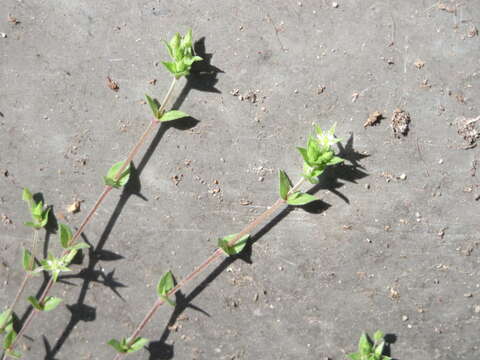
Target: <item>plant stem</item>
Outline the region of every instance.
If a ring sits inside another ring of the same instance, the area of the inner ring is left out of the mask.
[[[131,162],[142,146],[147,138],[150,134],[160,122],[155,119],[150,122],[150,124],[130,151],[127,156],[127,157],[113,179],[117,181],[125,169]],[[68,244],[68,246],[72,246],[83,233],[84,229],[108,194],[112,190],[111,186],[106,185],[93,206],[86,216]],[[13,349],[18,341],[19,341],[39,311],[34,308],[29,315],[9,349]],[[174,78],[173,79],[160,107],[159,111],[163,113],[169,101],[173,94],[174,89],[178,79]],[[46,286],[39,299],[39,303],[42,304],[54,284],[54,280],[51,276]],[[24,278],[15,299],[14,305],[17,303],[20,296],[24,289],[29,276],[28,273]],[[71,250],[65,250],[62,255],[63,256],[67,255]],[[5,360],[7,357],[6,351],[1,360]],[[9,310],[13,313],[13,305]]]
[[[5,318],[4,322],[0,324],[0,333],[4,330],[8,322],[9,317],[14,313],[14,309],[19,301],[22,294],[26,287],[26,285],[31,276],[29,273],[26,273],[21,283],[14,299],[10,306],[7,310],[8,314]],[[36,246],[38,241],[38,230],[34,228],[33,232],[32,247],[32,255],[31,260],[29,265],[29,269],[32,269],[35,261]]]
[[[250,233],[255,228],[273,214],[282,205],[286,203],[286,201],[280,198],[269,208],[252,221],[233,238],[229,241],[228,246],[231,247],[242,237]],[[221,248],[217,248],[213,254],[209,256],[206,260],[178,283],[166,296],[172,296],[192,280],[204,271],[207,267],[224,254],[224,252]],[[131,346],[144,328],[152,318],[156,312],[165,302],[162,298],[158,298],[128,339],[127,343],[127,347]],[[291,188],[288,194],[295,192],[304,183],[305,179],[303,177]],[[117,353],[114,360],[119,360],[128,354],[123,353]]]
[[[117,181],[125,169],[131,162],[140,149],[143,144],[144,144],[145,140],[152,131],[160,122],[154,118],[150,123],[150,124],[142,135],[138,141],[131,150],[126,159],[120,168],[115,175],[114,180]],[[166,106],[172,95],[177,81],[178,80],[174,77],[166,94],[159,109],[159,113],[162,114],[165,110]]]

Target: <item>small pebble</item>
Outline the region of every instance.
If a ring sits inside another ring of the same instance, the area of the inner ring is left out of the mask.
[[[441,164],[439,165],[443,164],[444,160],[443,159],[439,159],[438,164]]]
[[[408,316],[407,315],[403,315],[402,317],[402,321],[407,321],[408,320]]]
[[[3,38],[7,38],[7,34],[2,32],[0,32],[0,36]]]
[[[365,189],[368,189],[366,190],[370,189],[370,184],[366,183],[368,184],[365,184]]]
[[[406,180],[407,176],[405,173],[402,173],[399,177],[400,180]]]
[[[340,5],[336,2],[332,2],[332,7],[334,8],[338,8],[339,6]]]
[[[474,312],[476,313],[480,313],[480,305],[476,305],[474,308]]]
[[[465,297],[469,298],[473,296],[473,294],[471,293],[465,293],[464,296]]]

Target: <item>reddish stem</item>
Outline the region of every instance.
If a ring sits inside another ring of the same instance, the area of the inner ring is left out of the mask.
[[[231,247],[242,237],[248,234],[261,223],[273,214],[281,205],[285,204],[285,200],[279,198],[272,206],[252,221],[231,240],[229,241],[228,246]],[[219,248],[211,255],[199,266],[177,284],[166,296],[171,296],[173,295],[195,278],[224,253],[222,249]],[[158,298],[154,304],[143,319],[135,329],[129,338],[126,346],[131,346],[144,328],[152,318],[160,307],[165,302],[162,298]],[[114,360],[121,360],[126,354],[124,353],[117,353]],[[300,185],[293,187],[295,188]]]

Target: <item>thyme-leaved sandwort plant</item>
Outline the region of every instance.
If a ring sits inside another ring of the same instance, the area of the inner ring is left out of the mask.
[[[218,239],[218,248],[202,263],[189,274],[175,285],[172,273],[169,271],[162,276],[157,285],[157,299],[144,317],[134,330],[130,336],[120,339],[112,339],[107,342],[117,351],[114,360],[119,360],[130,353],[136,352],[149,343],[148,339],[140,336],[141,332],[153,317],[156,312],[164,303],[176,304],[169,298],[204,271],[212,263],[223,255],[231,256],[237,255],[244,249],[252,231],[259,225],[263,223],[283,205],[301,206],[317,200],[314,196],[300,190],[305,181],[315,185],[319,182],[318,178],[327,167],[341,163],[343,159],[335,155],[331,146],[340,141],[335,135],[335,125],[327,131],[323,131],[319,126],[315,126],[315,136],[309,136],[306,147],[297,148],[303,159],[303,173],[301,178],[294,186],[285,171],[279,169],[279,199],[269,208],[252,221],[239,232]]]
[[[172,76],[172,80],[167,92],[161,103],[148,95],[145,96],[154,117],[147,128],[129,152],[125,160],[114,164],[103,178],[105,187],[102,192],[75,232],[73,232],[67,224],[60,224],[58,230],[59,238],[62,251],[58,257],[49,251],[47,258],[41,259],[37,258],[36,249],[39,237],[39,231],[47,225],[50,207],[45,207],[42,201],[35,202],[30,191],[25,188],[22,197],[29,205],[32,221],[24,223],[25,225],[33,228],[33,242],[31,250],[23,249],[22,264],[26,274],[20,285],[12,304],[0,314],[0,334],[4,334],[3,347],[4,353],[2,360],[8,358],[20,358],[21,354],[15,347],[38,313],[52,311],[63,301],[58,297],[48,295],[61,273],[70,271],[69,265],[79,250],[90,247],[87,243],[77,241],[93,216],[112,189],[119,189],[126,185],[130,176],[130,164],[148,138],[160,123],[172,121],[190,116],[183,112],[178,110],[167,111],[167,106],[172,96],[179,79],[190,74],[192,63],[203,60],[194,54],[192,33],[190,29],[183,37],[177,32],[170,41],[165,43],[171,61],[161,62]],[[47,271],[51,277],[38,298],[34,296],[28,296],[27,300],[33,308],[17,333],[13,327],[14,309],[21,298],[29,279],[36,274]]]

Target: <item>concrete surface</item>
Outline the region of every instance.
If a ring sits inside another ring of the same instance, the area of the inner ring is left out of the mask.
[[[168,57],[160,41],[193,27],[198,50],[209,62],[178,88],[176,105],[196,119],[162,129],[135,160],[138,177],[124,192],[113,192],[85,232],[85,238],[97,247],[97,252],[52,292],[66,300],[56,311],[38,316],[22,347],[27,359],[112,359],[114,354],[105,341],[128,335],[156,298],[154,287],[161,273],[169,269],[180,279],[214,250],[217,237],[235,232],[276,200],[277,168],[283,168],[296,180],[302,162],[294,147],[303,145],[313,122],[327,127],[336,122],[347,164],[327,171],[316,194],[325,202],[313,208],[283,211],[256,235],[249,259],[222,262],[185,289],[174,315],[170,306],[161,309],[143,335],[153,340],[149,348],[128,357],[132,359],[341,359],[355,349],[361,330],[388,332],[392,356],[397,359],[478,359],[480,322],[479,235],[480,183],[471,163],[480,159],[478,147],[468,149],[456,130],[459,117],[474,118],[480,115],[480,85],[479,38],[480,2],[473,0],[459,2],[340,0],[335,8],[330,1],[36,1],[3,0],[0,6],[0,57],[0,122],[1,306],[9,304],[23,275],[20,266],[21,247],[30,243],[31,231],[21,224],[29,218],[21,196],[22,186],[42,194],[59,219],[77,226],[102,189],[101,177],[113,162],[122,160],[149,122],[149,109],[142,102],[144,92],[161,99],[171,80],[158,62]],[[409,135],[395,138],[389,122],[397,106],[411,115]],[[374,110],[385,116],[376,127],[362,126]],[[80,213],[72,215],[65,210],[75,200],[82,200]],[[120,84],[118,93],[106,87],[107,75]],[[49,234],[46,241],[58,251],[57,235]],[[32,282],[26,295],[37,293],[41,281]],[[17,18],[17,25],[8,20],[8,14]]]

